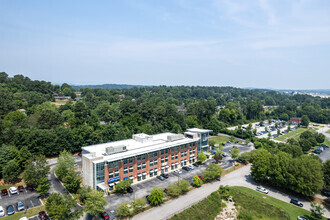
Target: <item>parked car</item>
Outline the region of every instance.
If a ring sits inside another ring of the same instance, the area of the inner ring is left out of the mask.
[[[103,212],[102,215],[102,219],[108,220],[109,218],[110,220],[110,217],[108,213],[107,212]]]
[[[145,196],[147,204],[148,203],[150,203],[148,199],[149,195],[149,194]]]
[[[41,211],[41,213],[40,211],[38,217],[42,220],[49,220],[49,218],[45,211]]]
[[[1,196],[7,196],[8,194],[8,193],[7,189],[3,189],[2,191],[1,189]]]
[[[257,186],[256,190],[263,193],[267,194],[270,192],[264,188],[260,186]]]
[[[25,209],[24,204],[22,201],[18,201],[17,204],[17,210],[20,211],[24,210]]]
[[[322,151],[318,149],[317,149],[313,151],[313,153],[318,154],[320,154]]]
[[[15,213],[13,205],[9,205],[7,208],[7,215],[13,215]]]
[[[194,162],[193,166],[197,167],[201,166],[199,164],[195,163]]]
[[[0,206],[0,217],[6,216],[5,215],[5,214],[4,210],[2,206]]]
[[[182,167],[183,170],[190,171],[190,168],[186,166]]]
[[[14,186],[10,187],[9,190],[10,194],[17,194],[18,192],[17,193],[17,188]]]
[[[82,153],[78,153],[78,156],[82,157]]]
[[[20,192],[24,192],[24,188],[21,184],[19,187],[18,185],[18,191]]]
[[[322,192],[322,194],[329,197],[330,195],[330,191],[326,190],[328,189],[323,189]]]
[[[133,188],[132,187],[128,187],[127,190],[128,193],[133,193]]]
[[[299,217],[298,215],[297,220],[308,220],[310,219],[300,216]]]
[[[303,204],[297,200],[296,199],[292,199],[291,198],[290,203],[298,206],[303,207]]]
[[[229,155],[226,153],[222,153],[223,158],[224,157],[227,157]]]
[[[31,185],[27,184],[26,189],[30,191],[33,191],[35,187]]]
[[[194,170],[195,169],[193,165],[192,166],[191,164],[187,166],[192,170]]]
[[[23,217],[18,220],[28,220],[28,218],[27,217]]]
[[[177,169],[178,170],[174,170],[174,173],[178,174],[182,174],[182,171]]]
[[[162,176],[157,176],[158,179],[162,181],[164,181],[166,179]]]
[[[205,179],[200,176],[197,176],[202,180],[203,180]]]
[[[166,179],[170,176],[166,173],[164,173],[160,175]]]

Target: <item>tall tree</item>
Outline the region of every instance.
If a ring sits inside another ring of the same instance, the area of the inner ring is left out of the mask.
[[[19,164],[14,160],[10,160],[7,165],[3,167],[2,174],[5,181],[10,182],[11,182],[17,179],[18,178],[20,173],[20,169]]]
[[[27,165],[23,174],[23,178],[25,182],[26,183],[32,185],[36,187],[40,184],[40,182],[43,178],[47,178],[48,174],[49,174],[50,168],[46,159],[44,156],[36,156],[32,158]]]
[[[61,220],[65,219],[72,220],[78,219],[83,215],[82,211],[77,208],[75,200],[73,199],[68,195],[63,195],[59,193],[52,193],[48,198],[46,202],[46,210],[50,218],[54,220]]]
[[[75,169],[74,165],[75,163],[74,159],[71,153],[70,153],[65,150],[61,152],[57,160],[57,164],[55,169],[55,173],[57,177],[61,180],[69,174],[70,174],[74,173]]]
[[[93,189],[91,192],[87,193],[85,201],[85,212],[89,213],[93,216],[97,216],[103,212],[104,212],[106,204],[107,204],[106,200],[102,191],[98,191]]]

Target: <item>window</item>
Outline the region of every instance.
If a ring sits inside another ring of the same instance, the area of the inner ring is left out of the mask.
[[[192,154],[192,150],[189,151],[190,155]]]
[[[128,172],[128,168],[124,168],[124,174],[127,174]]]
[[[114,165],[115,168],[119,166],[119,162],[117,160],[116,162],[115,160]]]
[[[138,155],[137,157],[137,161],[140,161],[141,159],[141,155]]]
[[[175,151],[177,152],[179,147],[175,147]]]
[[[129,161],[130,164],[133,163],[133,157],[131,157],[130,156]]]
[[[137,170],[141,170],[141,164],[138,164],[137,169]]]
[[[150,166],[153,166],[153,161],[150,161]]]
[[[108,162],[108,168],[111,169],[113,168],[113,162]]]
[[[171,160],[174,160],[174,155],[171,155]]]
[[[158,153],[156,152],[154,152],[154,157],[157,157]]]
[[[173,146],[171,149],[171,152],[174,152],[175,150]]]
[[[151,170],[149,174],[151,178],[153,175],[153,170]]]
[[[137,176],[137,180],[140,181],[141,181],[141,178],[142,176],[140,172]]]
[[[154,165],[157,165],[157,160],[154,160]]]
[[[132,173],[133,171],[133,166],[130,166],[129,168],[129,172]]]
[[[193,151],[193,154],[195,154],[195,148]]]
[[[109,178],[113,178],[114,177],[114,173],[112,172],[109,173]]]
[[[175,159],[178,159],[178,154],[175,154]]]
[[[161,163],[164,163],[165,159],[163,156],[161,159]]]
[[[146,175],[145,171],[142,175],[142,179],[145,180],[146,179]]]
[[[143,154],[142,156],[142,160],[145,160],[146,156],[146,154]]]
[[[149,158],[152,158],[153,157],[153,153],[149,153]]]
[[[171,163],[171,170],[175,169],[174,168],[174,163]]]
[[[187,163],[185,159],[184,164],[185,166]]]
[[[161,150],[161,155],[164,155],[164,150]]]
[[[168,162],[168,156],[165,157],[165,162]]]
[[[183,160],[181,160],[180,163],[181,166],[183,166]]]
[[[168,154],[168,149],[165,149],[165,154]]]
[[[126,159],[125,160],[124,158],[123,163],[125,166],[128,162],[128,160]]]
[[[117,169],[115,172],[115,177],[119,176],[119,171]]]
[[[154,174],[157,175],[158,169],[156,167],[154,170]]]
[[[186,148],[190,145],[185,145],[185,149],[188,149]]]
[[[182,151],[181,153],[181,157],[183,157],[184,153]]]
[[[185,151],[184,154],[184,156],[187,156],[187,151]]]
[[[146,163],[143,163],[142,165],[142,169],[145,169],[146,167]]]
[[[181,150],[184,150],[184,146],[181,146]]]

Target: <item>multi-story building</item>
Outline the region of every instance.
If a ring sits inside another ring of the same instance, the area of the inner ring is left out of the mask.
[[[133,135],[132,139],[129,139],[101,144],[82,147],[82,158],[83,180],[84,185],[103,190],[112,190],[119,181],[130,178],[134,184],[156,176],[162,173],[170,172],[181,167],[195,162],[197,158],[197,154],[200,150],[208,147],[208,136],[210,130],[197,129],[190,129],[184,134],[163,133],[154,135],[140,134]]]

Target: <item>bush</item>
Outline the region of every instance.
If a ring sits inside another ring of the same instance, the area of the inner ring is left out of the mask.
[[[207,168],[206,168],[202,174],[202,176],[205,180],[206,181],[210,181],[215,179],[219,177],[220,177],[220,176],[222,172],[222,167],[218,165],[212,163],[210,164],[209,164]]]
[[[197,187],[201,186],[203,183],[203,182],[197,175],[193,177],[192,182],[193,180],[193,185]]]
[[[163,203],[163,199],[165,195],[164,194],[163,189],[156,187],[154,187],[151,192],[149,196],[148,195],[148,200],[150,203],[150,205],[155,206],[159,205],[159,204]]]
[[[118,206],[116,210],[116,214],[120,216],[120,217],[124,217],[131,216],[131,212],[129,206],[130,205],[126,202],[127,203],[124,203]]]
[[[116,192],[121,193],[125,193],[130,186],[131,188],[131,180],[129,179],[125,179],[127,180],[124,180],[120,182],[117,184],[116,184],[115,188]]]

